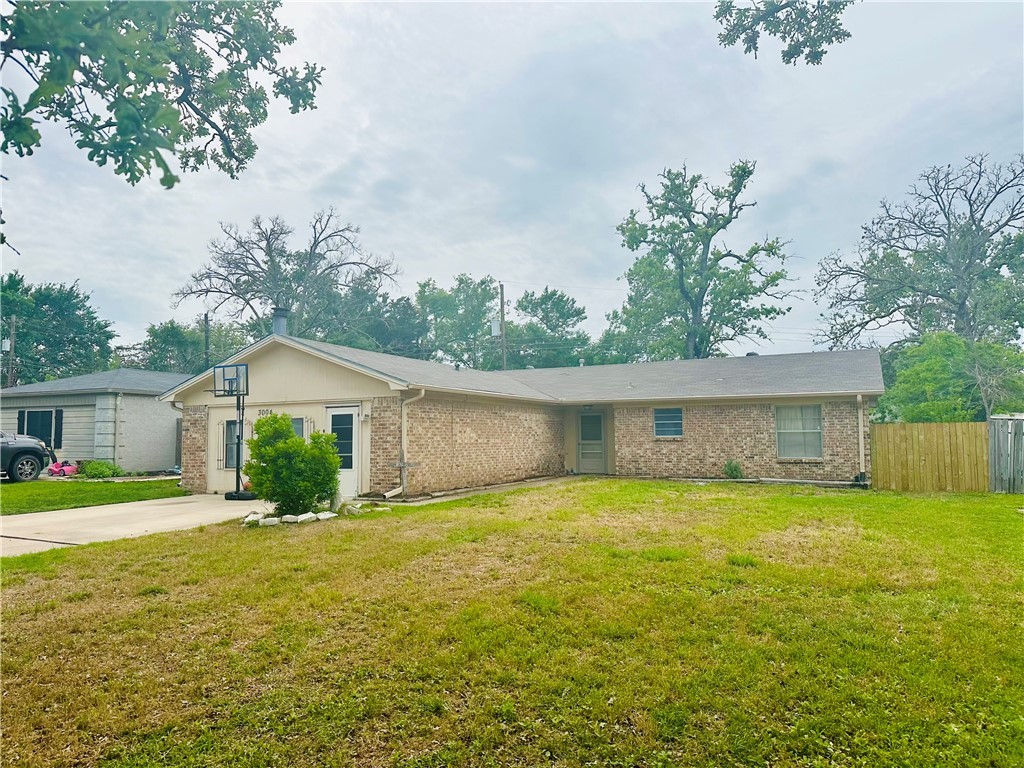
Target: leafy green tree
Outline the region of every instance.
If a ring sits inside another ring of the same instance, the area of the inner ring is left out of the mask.
[[[880,400],[877,417],[886,421],[931,422],[982,421],[994,413],[1024,410],[1024,353],[1011,346],[985,342],[971,342],[951,332],[939,332],[927,335],[914,345],[907,345],[899,357],[895,383]]]
[[[881,202],[881,213],[863,229],[860,249],[854,257],[834,255],[822,261],[817,278],[818,297],[828,300],[827,329],[822,336],[834,347],[850,346],[875,330],[892,326],[907,328],[915,336],[948,329],[971,341],[1016,342],[1024,328],[1024,154],[1005,166],[990,164],[985,155],[976,155],[960,167],[942,166],[925,170],[902,203]]]
[[[596,359],[600,364],[682,359],[686,357],[686,336],[688,325],[685,313],[680,303],[674,270],[667,254],[647,254],[637,258],[625,275],[629,291],[623,307],[608,314],[608,325],[596,346]]]
[[[416,306],[427,330],[420,344],[425,358],[481,370],[494,370],[501,368],[501,352],[499,339],[491,336],[491,321],[498,316],[499,291],[497,281],[489,275],[477,281],[467,274],[459,274],[451,289],[442,288],[432,279],[418,283]]]
[[[309,435],[308,442],[294,433],[288,414],[271,414],[257,420],[254,425],[255,437],[249,440],[250,458],[242,469],[249,479],[252,491],[258,498],[274,503],[277,513],[299,515],[314,511],[318,504],[329,502],[337,495],[340,460],[334,445],[334,436],[328,433],[316,432]]]
[[[578,327],[587,317],[585,309],[564,292],[546,287],[540,294],[527,290],[515,304],[516,313],[526,321],[518,324],[506,322],[509,350],[509,368],[544,368],[573,366],[578,364],[579,359],[588,357],[591,340],[588,334]]]
[[[331,318],[328,323],[329,329],[322,335],[325,341],[355,347],[415,358],[422,357],[420,341],[427,329],[425,323],[421,318],[411,298],[402,296],[394,298],[383,289],[384,278],[377,274],[366,273],[342,291],[331,311]]]
[[[5,72],[3,92],[6,103],[0,112],[4,151],[29,156],[41,143],[38,120],[62,123],[93,162],[111,165],[133,185],[158,168],[161,184],[170,189],[178,180],[167,158],[175,154],[181,168],[189,172],[211,164],[235,178],[253,157],[257,148],[251,132],[268,118],[268,85],[275,96],[287,100],[293,113],[312,108],[323,69],[307,62],[301,69],[278,64],[280,51],[295,41],[294,32],[276,19],[280,1],[233,3],[183,2],[16,2],[0,22],[4,65],[19,72]]]
[[[718,0],[715,17],[722,27],[719,40],[726,48],[742,42],[745,53],[758,54],[761,34],[776,38],[785,45],[780,56],[785,64],[796,64],[802,57],[807,65],[820,65],[828,47],[848,40],[851,34],[842,26],[842,14],[854,0],[754,0],[739,4],[731,0]]]
[[[271,309],[278,307],[291,310],[290,335],[322,338],[333,330],[343,290],[369,278],[389,279],[398,272],[391,260],[365,252],[358,238],[359,228],[341,221],[336,210],[318,211],[309,226],[309,237],[304,248],[292,248],[291,241],[294,230],[278,217],[266,220],[256,217],[246,232],[233,225],[221,224],[222,237],[209,243],[210,261],[193,274],[188,283],[175,293],[176,305],[189,298],[200,298],[215,312],[223,310],[234,320],[249,320],[251,334],[258,338],[271,331]]]
[[[613,321],[616,333],[634,340],[638,346],[627,359],[658,359],[664,352],[666,335],[673,332],[682,335],[681,358],[703,358],[721,354],[724,343],[744,338],[769,338],[762,322],[775,319],[790,310],[777,304],[791,294],[782,287],[788,274],[778,266],[786,260],[780,240],[767,238],[737,253],[720,242],[725,230],[755,203],[741,200],[756,167],[752,161],[740,161],[730,166],[728,183],[720,186],[709,183],[703,175],[667,169],[661,174],[661,192],[651,194],[643,184],[639,185],[646,202],[645,216],[634,209],[618,228],[623,240],[623,246],[647,259],[632,276],[649,284],[631,283],[631,299]],[[675,288],[675,295],[669,300],[665,287],[669,273]],[[643,339],[649,331],[660,331],[647,344]],[[630,328],[630,321],[640,321],[640,328]],[[650,308],[642,305],[648,298],[655,303]]]
[[[99,318],[90,303],[90,296],[81,290],[77,282],[70,285],[49,283],[30,285],[21,274],[15,271],[4,275],[0,286],[0,336],[10,339],[11,316],[17,316],[15,328],[15,375],[13,381],[7,381],[7,365],[3,365],[4,385],[9,386],[85,374],[107,369],[112,352],[110,343],[115,334],[110,330],[110,322]]]
[[[190,325],[171,320],[148,326],[146,339],[138,344],[115,348],[115,358],[119,366],[152,370],[196,374],[206,369],[206,332],[204,320],[200,315]],[[249,341],[244,330],[237,324],[210,321],[210,366],[232,355],[247,345]]]

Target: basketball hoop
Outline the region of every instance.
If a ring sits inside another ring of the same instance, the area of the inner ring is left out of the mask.
[[[236,488],[234,492],[225,493],[225,500],[243,500],[250,501],[256,498],[254,494],[242,490],[241,481],[242,436],[244,429],[244,397],[249,394],[248,379],[248,364],[233,364],[214,366],[214,386],[213,393],[215,397],[235,397],[236,401],[237,423],[235,453]]]

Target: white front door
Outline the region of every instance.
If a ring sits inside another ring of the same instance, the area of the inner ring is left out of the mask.
[[[340,459],[339,478],[339,496],[350,499],[359,495],[359,470],[358,466],[359,452],[358,427],[359,423],[359,407],[328,408],[328,420],[331,432],[334,436],[335,447]]]

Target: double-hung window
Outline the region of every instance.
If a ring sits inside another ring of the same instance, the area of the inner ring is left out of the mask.
[[[803,458],[818,459],[823,458],[822,424],[822,410],[820,405],[802,405],[798,406],[776,406],[777,447],[779,459],[799,459]]]
[[[654,409],[654,433],[655,437],[681,437],[683,434],[683,413],[682,408],[666,408],[662,409]]]
[[[304,430],[305,424],[304,418],[291,418],[291,423],[294,433],[299,437],[305,438]]]

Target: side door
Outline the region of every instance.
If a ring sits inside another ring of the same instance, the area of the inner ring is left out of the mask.
[[[329,431],[334,435],[334,444],[340,460],[339,477],[339,495],[344,498],[354,498],[360,494],[359,481],[359,408],[355,406],[327,408],[327,417]]]
[[[578,427],[578,471],[582,474],[602,474],[607,473],[605,453],[604,415],[600,413],[580,413]]]

